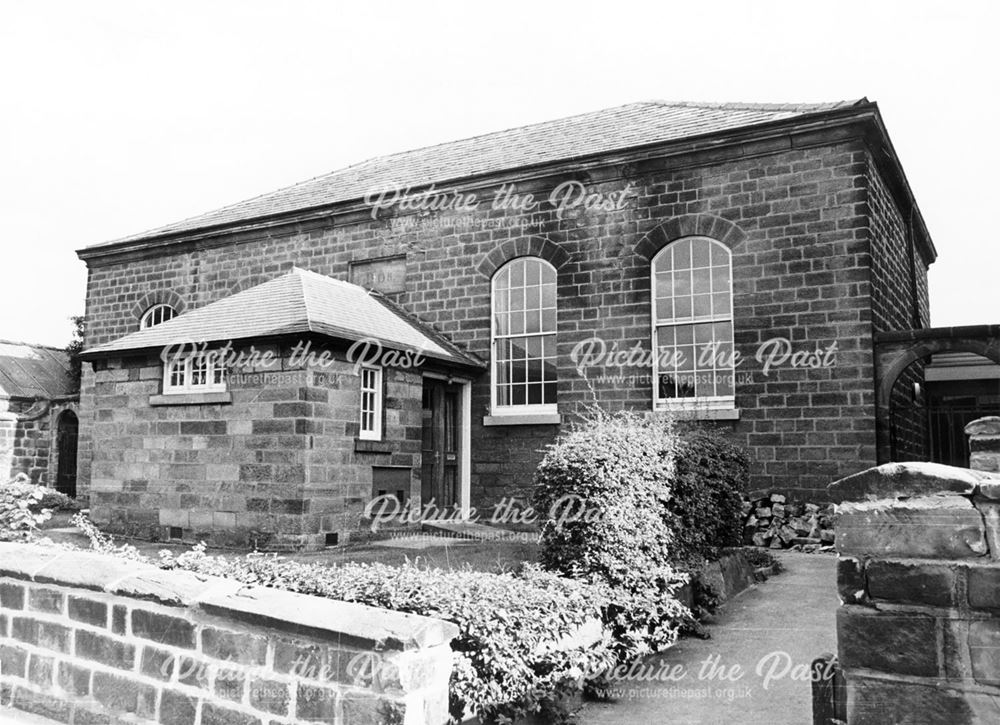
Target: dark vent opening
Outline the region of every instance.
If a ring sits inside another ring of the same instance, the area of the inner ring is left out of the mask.
[[[183,530],[181,527],[177,527],[171,526],[169,529],[168,535],[170,539],[178,539],[178,540],[183,538]]]
[[[334,546],[338,545],[339,536],[338,533],[327,533],[325,536],[325,546]]]

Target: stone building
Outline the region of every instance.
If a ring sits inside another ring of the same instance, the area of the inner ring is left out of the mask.
[[[34,483],[53,487],[72,496],[76,496],[77,446],[78,420],[77,416],[78,398],[70,372],[70,362],[64,350],[49,347],[0,340],[0,482],[24,474]]]
[[[866,100],[814,105],[638,103],[378,158],[188,220],[79,251],[88,268],[86,361],[82,388],[80,478],[97,522],[114,530],[153,536],[194,536],[312,547],[342,541],[357,531],[364,503],[379,493],[483,510],[510,497],[527,497],[541,450],[590,403],[710,421],[753,449],[753,487],[820,499],[828,482],[879,463],[874,336],[929,326],[927,269],[937,255],[875,103]],[[903,392],[923,374],[918,363],[901,375]],[[903,451],[908,424],[904,420],[897,438]]]

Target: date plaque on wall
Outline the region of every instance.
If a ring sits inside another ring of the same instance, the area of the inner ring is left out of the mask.
[[[405,292],[406,268],[406,259],[405,255],[354,261],[349,264],[350,281],[354,284],[386,294],[391,294]]]

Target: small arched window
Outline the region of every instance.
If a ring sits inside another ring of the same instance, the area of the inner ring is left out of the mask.
[[[165,304],[156,304],[147,309],[140,319],[140,329],[145,329],[160,324],[169,320],[176,316],[176,311],[172,306]]]
[[[550,263],[538,257],[522,257],[510,261],[498,270],[492,280],[492,345],[492,410],[495,415],[529,413],[555,413],[557,384],[556,369],[556,270]]]
[[[735,403],[734,378],[731,252],[724,244],[707,237],[688,237],[669,244],[654,257],[651,265],[654,366],[654,405],[660,409],[693,404],[713,408],[733,407]]]

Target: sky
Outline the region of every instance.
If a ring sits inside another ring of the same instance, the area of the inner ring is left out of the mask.
[[[375,156],[641,100],[815,102],[866,97],[877,101],[940,256],[930,271],[932,325],[1000,323],[1000,237],[992,226],[1000,148],[997,142],[1000,3],[984,2],[762,2],[430,2],[368,3],[151,0],[62,2],[0,0],[0,339],[64,346],[71,336],[69,316],[83,313],[87,271],[74,250],[185,218]]]

